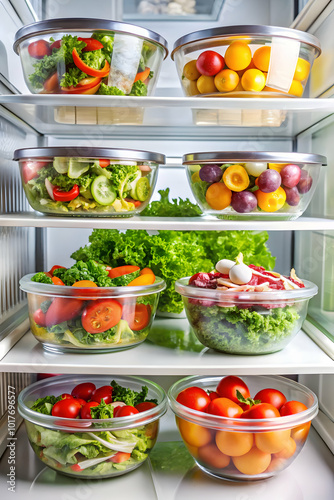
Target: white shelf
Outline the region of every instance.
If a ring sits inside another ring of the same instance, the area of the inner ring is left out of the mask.
[[[0,103],[26,123],[43,135],[65,136],[73,138],[78,137],[97,136],[105,138],[125,137],[151,139],[161,138],[174,139],[221,140],[222,137],[250,137],[257,139],[265,133],[266,139],[289,138],[293,137],[334,113],[334,99],[282,98],[226,98],[182,97],[149,97],[69,95],[30,95],[0,95]]]
[[[126,230],[124,229],[169,230],[264,230],[270,231],[295,230],[334,230],[334,219],[304,217],[291,221],[274,221],[270,220],[264,221],[244,221],[222,220],[207,216],[186,218],[180,217],[173,218],[165,217],[142,217],[138,216],[128,217],[66,217],[48,216],[34,212],[28,212],[24,213],[18,213],[4,214],[0,215],[0,226],[31,227],[68,228],[83,228],[90,229],[97,228]]]
[[[97,480],[87,480],[73,479],[60,474],[44,466],[37,458],[29,445],[23,424],[17,433],[16,450],[16,495],[18,499],[29,498],[36,500],[82,499],[95,498],[106,499],[112,497],[133,500],[201,500],[209,495],[211,500],[229,499],[270,500],[313,500],[317,498],[324,500],[331,500],[334,486],[332,466],[333,456],[317,433],[312,428],[304,448],[301,453],[286,471],[271,479],[257,482],[233,482],[218,480],[205,475],[197,466],[181,472],[165,469],[156,471],[149,460],[139,468],[129,474],[111,479]],[[8,449],[0,461],[0,495],[2,500],[13,499],[13,493],[7,490],[7,475],[9,471],[8,459],[9,451]],[[175,425],[171,418],[163,417],[158,441],[179,440]],[[163,442],[160,447],[163,451]]]
[[[241,356],[224,354],[205,348],[199,352],[182,351],[156,345],[147,341],[131,349],[119,352],[100,354],[74,354],[70,353],[58,354],[46,352],[40,344],[29,331],[8,353],[2,360],[0,367],[0,371],[35,373],[59,373],[92,374],[96,373],[126,375],[224,375],[273,374],[334,373],[334,361],[317,346],[304,332],[300,332],[285,349],[276,353],[258,356]],[[176,320],[169,320],[157,319],[155,325],[169,328],[189,331],[189,326],[186,319]]]

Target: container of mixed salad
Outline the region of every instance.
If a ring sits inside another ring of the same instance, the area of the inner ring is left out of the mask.
[[[23,27],[16,33],[13,48],[20,56],[26,83],[31,93],[56,94],[89,94],[145,96],[152,93],[156,85],[162,61],[168,56],[167,41],[155,32],[138,26],[110,20],[82,18],[69,18],[67,19],[53,19],[37,22]]]
[[[29,441],[36,455],[44,464],[60,473],[79,478],[98,479],[122,475],[137,468],[146,460],[156,441],[159,428],[159,419],[166,411],[167,402],[163,388],[151,381],[135,377],[112,377],[96,375],[66,375],[49,378],[33,384],[24,389],[18,396],[18,408],[20,415],[24,418]]]
[[[200,342],[210,348],[227,353],[248,355],[272,353],[283,349],[300,330],[307,313],[309,299],[318,293],[317,285],[305,280],[300,280],[292,269],[289,278],[273,271],[268,272],[261,266],[243,264],[243,257],[241,252],[235,260],[223,259],[216,264],[215,270],[209,273],[197,273],[191,277],[183,278],[176,281],[175,288],[182,296],[188,320]]]
[[[186,167],[187,175],[190,186],[197,202],[204,214],[214,215],[224,219],[241,220],[293,220],[299,217],[306,209],[313,195],[319,178],[321,167],[327,164],[327,158],[321,155],[313,154],[247,151],[235,152],[204,152],[187,154],[183,156],[183,163]]]
[[[43,147],[18,149],[14,153],[14,160],[18,161],[24,190],[31,207],[40,212],[52,215],[78,216],[129,216],[138,214],[148,205],[156,182],[159,164],[165,164],[165,155],[146,151],[114,148],[76,147]]]
[[[148,268],[141,269],[137,266],[128,266],[112,267],[90,260],[86,262],[79,261],[70,268],[54,265],[49,272],[41,272],[24,276],[20,281],[20,288],[27,293],[31,331],[45,349],[54,352],[105,352],[123,350],[139,344],[145,340],[150,330],[156,311],[160,292],[165,289],[165,282]]]

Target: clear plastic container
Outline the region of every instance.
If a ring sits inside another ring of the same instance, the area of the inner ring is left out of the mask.
[[[197,202],[204,214],[217,216],[222,219],[241,220],[293,220],[302,215],[311,200],[319,178],[321,166],[326,165],[327,161],[325,156],[312,154],[247,151],[223,152],[211,152],[191,153],[183,156],[183,163],[186,167],[188,181]]]
[[[306,387],[296,382],[282,377],[272,376],[246,376],[242,378],[249,388],[252,398],[260,389],[269,388],[278,390],[284,394],[288,401],[299,401],[306,406],[307,410],[288,416],[263,419],[252,419],[228,418],[209,414],[191,409],[177,402],[176,398],[181,391],[192,386],[199,387],[207,391],[214,391],[222,377],[197,377],[192,376],[180,380],[172,385],[168,392],[169,403],[176,416],[176,420],[182,439],[199,467],[206,473],[218,478],[239,481],[249,481],[269,478],[276,475],[287,468],[295,459],[302,449],[307,438],[312,419],[318,414],[318,401],[316,395]]]
[[[31,93],[56,94],[95,94],[144,96],[152,94],[155,88],[163,59],[167,57],[168,52],[166,40],[155,32],[135,25],[105,19],[69,18],[67,19],[53,19],[41,21],[23,27],[15,34],[14,51],[20,56],[26,83]]]
[[[273,97],[280,97],[289,96],[302,97],[314,60],[321,52],[319,39],[307,33],[287,28],[268,26],[246,25],[220,27],[193,32],[182,37],[175,42],[171,57],[175,62],[182,87],[186,96],[190,96]]]
[[[30,324],[31,331],[37,340],[41,342],[46,350],[53,352],[71,352],[94,353],[124,350],[142,343],[146,338],[152,325],[156,311],[160,292],[166,288],[165,282],[157,276],[154,284],[142,286],[95,287],[91,288],[44,284],[31,281],[33,274],[29,274],[20,279],[20,288],[27,293]],[[95,317],[97,321],[103,321],[106,326],[105,330],[97,324],[96,332],[92,331],[91,324]],[[110,321],[110,314],[114,317],[116,321]]]
[[[205,346],[219,351],[232,354],[255,355],[275,352],[284,348],[300,330],[307,313],[309,299],[317,294],[318,288],[313,283],[303,280],[305,287],[291,290],[273,290],[266,292],[238,292],[215,289],[206,289],[188,285],[189,278],[183,278],[176,281],[175,290],[181,294],[188,320],[198,339]]]
[[[36,455],[44,464],[60,473],[79,478],[100,479],[122,475],[137,468],[146,460],[156,441],[159,429],[159,419],[166,412],[167,400],[165,393],[160,386],[151,381],[137,377],[89,375],[66,375],[49,378],[33,384],[24,389],[18,396],[18,410],[25,422],[29,441]],[[88,382],[95,384],[96,388],[110,384],[113,379],[121,386],[140,392],[143,385],[148,387],[148,394],[146,399],[157,399],[158,405],[144,412],[129,416],[109,419],[84,419],[56,417],[39,413],[30,409],[37,399],[51,395],[58,396],[64,393],[70,393],[77,384]],[[105,440],[119,440],[129,450],[113,457],[117,452]],[[90,447],[91,454],[86,448],[80,454],[80,447]]]
[[[21,148],[14,152],[14,160],[18,160],[23,187],[28,200],[33,209],[46,214],[61,216],[88,216],[121,217],[139,214],[148,204],[152,195],[156,183],[159,164],[165,164],[165,155],[146,151],[112,148],[66,147]]]

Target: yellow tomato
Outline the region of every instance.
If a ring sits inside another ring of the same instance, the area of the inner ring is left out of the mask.
[[[249,91],[260,92],[265,87],[266,79],[266,78],[263,72],[258,69],[250,69],[246,71],[245,72],[241,79],[241,83],[245,91]]]
[[[212,443],[202,447],[198,449],[198,457],[205,465],[210,466],[216,468],[224,468],[228,466],[230,462],[230,457],[224,454],[218,449],[216,445]]]
[[[304,80],[308,77],[310,70],[310,64],[307,60],[300,58],[298,58],[298,59],[294,75],[294,80],[302,81]]]
[[[201,75],[196,66],[196,60],[192,60],[185,64],[184,68],[183,69],[183,75],[189,80],[194,81],[192,80],[197,80]]]
[[[224,172],[223,176],[223,180],[228,189],[233,190],[231,191],[239,192],[244,190],[248,188],[249,182],[249,177],[245,168],[240,165],[232,165],[227,168]]]
[[[285,430],[273,431],[267,432],[263,432],[255,433],[255,443],[257,448],[262,451],[266,453],[277,453],[283,450],[287,445],[290,438],[291,431],[289,429]]]
[[[286,200],[286,194],[283,188],[279,187],[277,190],[271,193],[265,193],[259,190],[255,191],[255,194],[257,198],[257,202],[259,207],[264,211],[269,212],[273,212],[277,211],[282,208]]]
[[[198,90],[201,94],[207,94],[217,92],[217,89],[214,82],[214,77],[212,76],[202,75],[198,78],[197,82],[197,86]]]
[[[199,93],[199,91],[197,85],[197,80],[193,80],[195,81],[189,81],[188,89],[189,95],[193,96],[194,95],[198,95]]]
[[[196,183],[197,182],[201,181],[200,177],[199,176],[199,172],[197,171],[198,172],[194,172],[191,177],[192,182]]]
[[[233,91],[237,86],[239,82],[239,78],[238,74],[234,71],[229,69],[224,69],[217,74],[214,79],[214,83],[219,92],[226,92]]]
[[[278,171],[280,173],[283,167],[287,165],[288,164],[281,164],[269,163],[268,165],[270,170],[271,169]]]
[[[226,187],[224,183],[220,182],[212,183],[208,188],[206,192],[206,200],[210,207],[216,210],[222,210],[229,206],[231,202],[232,192]]]
[[[191,446],[200,447],[205,445],[211,442],[213,438],[211,432],[206,428],[179,418],[177,418],[177,422],[180,433],[186,444]]]
[[[252,433],[231,432],[223,431],[217,431],[215,439],[218,449],[223,453],[228,456],[237,457],[245,454],[249,452],[253,445],[254,439]]]
[[[291,430],[291,436],[294,440],[299,441],[305,441],[308,435],[311,424],[311,422],[308,422],[306,423],[296,427]]]
[[[291,457],[295,453],[296,449],[296,443],[293,438],[289,437],[288,441],[286,443],[285,447],[280,451],[274,454],[274,455],[276,458],[287,459]]]
[[[238,470],[244,474],[249,475],[255,475],[263,473],[268,467],[271,461],[271,457],[270,453],[265,453],[255,447],[247,453],[241,456],[233,457],[232,459],[235,466]]]
[[[253,60],[256,67],[257,68],[262,71],[267,72],[269,68],[271,49],[269,46],[265,46],[258,48],[255,52],[253,56]]]
[[[245,69],[251,62],[252,56],[250,47],[245,42],[239,41],[233,41],[227,49],[224,57],[226,65],[231,69],[235,71],[239,71]]]
[[[288,93],[294,95],[298,97],[301,97],[303,93],[303,87],[300,81],[296,80],[293,80]]]

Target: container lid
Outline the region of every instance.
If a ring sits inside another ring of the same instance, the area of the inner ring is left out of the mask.
[[[324,155],[287,152],[274,152],[252,151],[219,151],[217,152],[205,152],[189,153],[182,156],[183,164],[214,163],[243,162],[256,162],[279,163],[292,163],[315,164],[327,165],[327,159]]]
[[[320,42],[316,37],[308,33],[301,31],[283,27],[259,25],[240,25],[236,26],[226,26],[213,28],[192,32],[180,38],[174,43],[173,50],[170,57],[174,60],[174,53],[183,46],[196,41],[217,37],[246,36],[264,36],[289,38],[312,46],[316,49],[316,58],[321,54]]]
[[[160,164],[165,164],[166,160],[165,155],[158,153],[147,151],[118,148],[85,147],[84,147],[79,146],[75,147],[47,147],[27,148],[15,150],[13,160],[30,159],[37,159],[59,157],[92,158],[105,158],[118,160],[139,161],[151,161]]]
[[[158,44],[165,50],[165,59],[168,54],[168,46],[167,42],[162,36],[155,32],[148,29],[131,24],[112,20],[85,18],[59,18],[36,22],[25,26],[21,28],[16,32],[13,47],[14,51],[18,54],[18,48],[20,43],[25,39],[35,36],[60,32],[83,32],[110,31],[132,35],[134,35]]]

